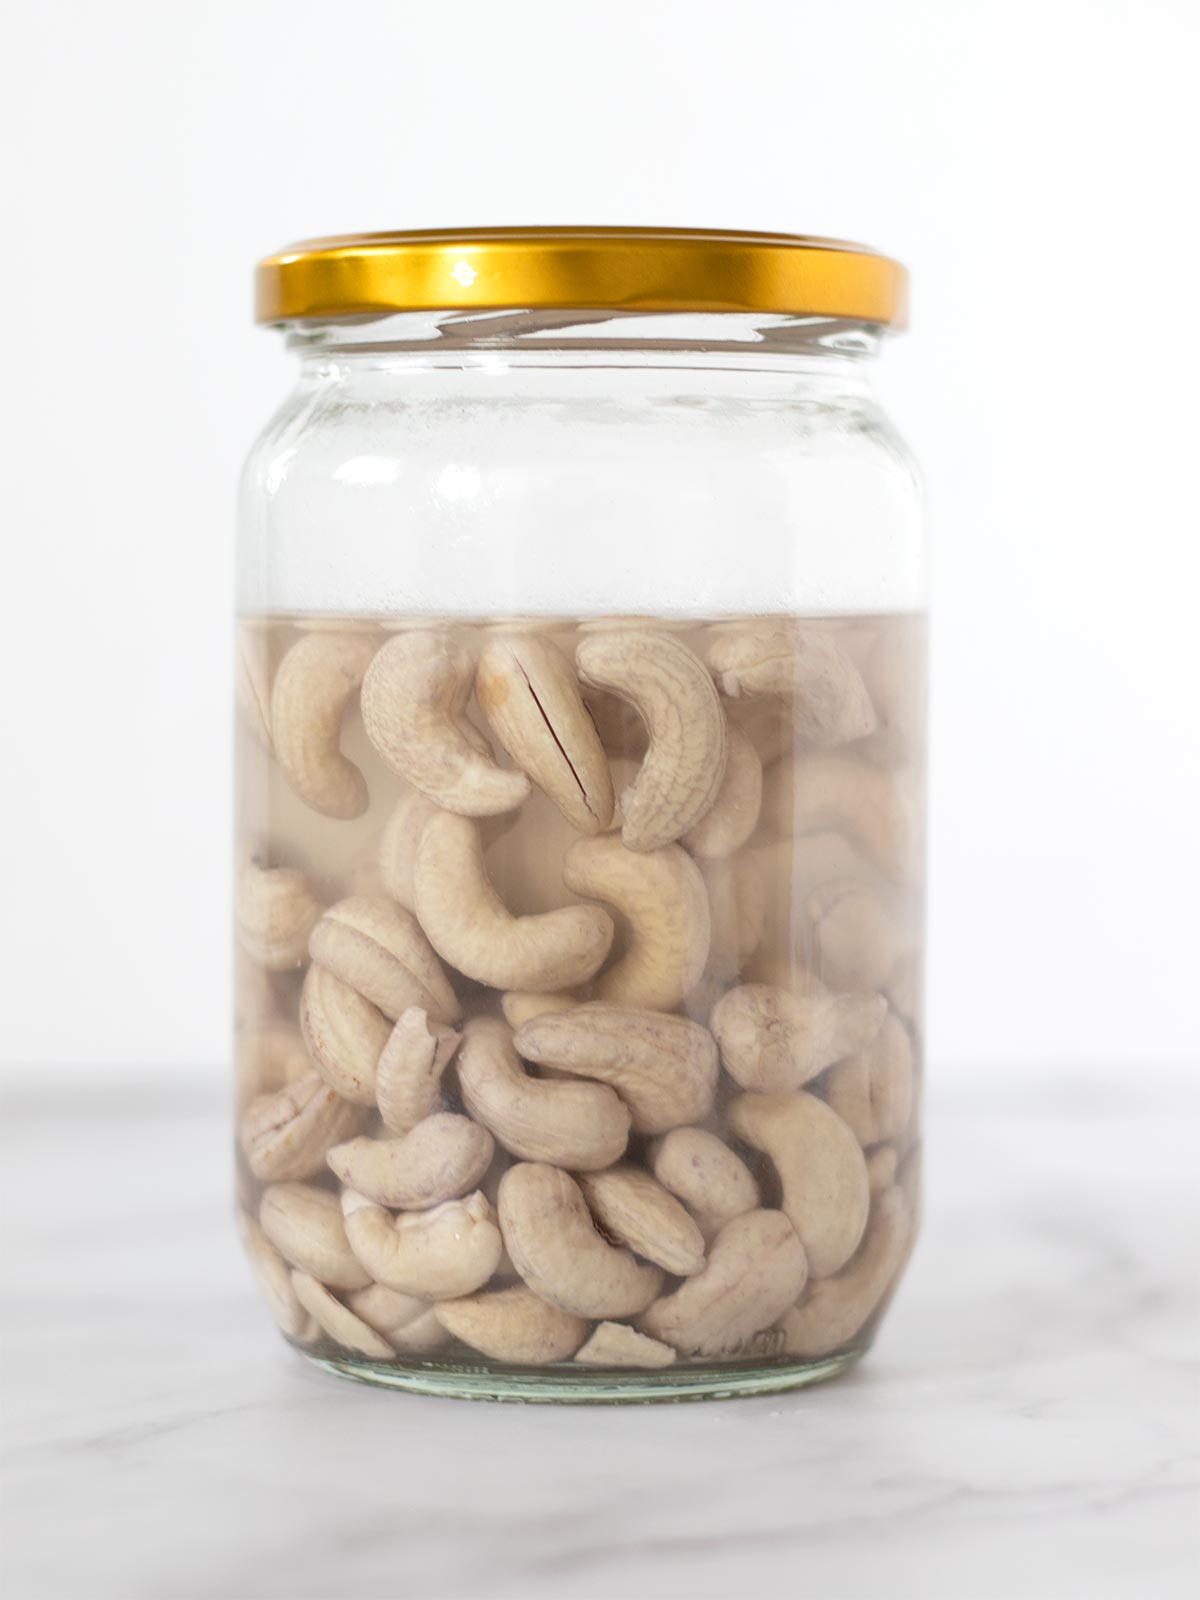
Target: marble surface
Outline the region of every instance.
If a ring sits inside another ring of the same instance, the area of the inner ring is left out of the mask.
[[[794,1396],[682,1406],[610,1409],[499,1407],[380,1393],[322,1376],[284,1348],[257,1305],[230,1226],[225,1111],[214,1083],[96,1084],[60,1075],[8,1086],[3,1099],[3,1399],[0,1582],[12,1600],[210,1600],[405,1597],[785,1596],[792,1600],[1168,1597],[1198,1592],[1196,1102],[1182,1078],[1137,1070],[1012,1081],[998,1075],[935,1090],[929,1118],[928,1212],[923,1241],[874,1355],[848,1378]]]

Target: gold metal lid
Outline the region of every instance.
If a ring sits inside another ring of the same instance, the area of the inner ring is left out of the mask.
[[[256,320],[262,323],[384,314],[404,310],[457,309],[582,308],[634,311],[758,312],[829,317],[900,328],[907,323],[907,272],[900,264],[854,243],[806,236],[682,229],[549,227],[445,230],[351,235],[300,242],[260,262],[256,277]]]

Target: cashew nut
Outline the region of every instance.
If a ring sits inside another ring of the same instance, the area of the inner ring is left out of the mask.
[[[711,1109],[718,1071],[717,1048],[708,1030],[684,1018],[646,1010],[624,1009],[604,1004],[590,1004],[568,1011],[541,1015],[522,1026],[514,1040],[516,1051],[525,1059],[580,1076],[597,1079],[615,1089],[632,1111],[634,1132],[652,1135],[703,1118]]]
[[[812,1276],[827,1277],[843,1267],[857,1249],[866,1226],[870,1200],[866,1162],[854,1133],[829,1106],[814,1096],[803,1092],[794,1094],[743,1094],[732,1101],[727,1112],[730,1132],[770,1157],[782,1185],[782,1208],[803,1243]]]
[[[374,1105],[377,1064],[390,1035],[389,1024],[380,1011],[352,987],[314,962],[309,966],[301,992],[299,1018],[304,1042],[320,1075],[331,1088],[346,1099],[362,1105]]]
[[[376,653],[362,686],[362,712],[367,735],[388,766],[442,808],[468,816],[492,815],[514,809],[528,797],[531,788],[525,773],[504,770],[479,750],[464,728],[465,709],[472,687],[471,659],[443,633],[414,632],[395,635]]]
[[[359,1262],[376,1282],[400,1292],[436,1301],[474,1292],[491,1277],[501,1257],[502,1241],[486,1199],[478,1190],[465,1198],[447,1201],[429,1210],[395,1216],[365,1196],[348,1189],[341,1196],[347,1238]]]
[[[651,851],[678,839],[703,817],[716,800],[724,773],[726,754],[726,724],[720,701],[702,661],[680,640],[662,632],[617,631],[583,638],[577,646],[576,661],[584,683],[615,692],[634,706],[649,729],[649,748],[632,788],[622,796],[623,841],[630,850]]]
[[[608,1245],[597,1231],[579,1186],[567,1173],[546,1164],[517,1163],[502,1177],[499,1190],[499,1220],[506,1248],[523,1281],[543,1299],[578,1317],[617,1318],[634,1314],[648,1307],[662,1284],[661,1270],[637,1261],[628,1251]]]
[[[794,1090],[835,1062],[865,1048],[879,1032],[888,1007],[880,995],[835,994],[813,979],[807,992],[798,994],[763,984],[746,984],[727,992],[712,1010],[710,1021],[726,1069],[742,1088],[766,1091]]]
[[[858,1334],[881,1305],[902,1267],[910,1237],[910,1214],[902,1189],[892,1186],[877,1198],[863,1243],[853,1261],[836,1276],[815,1281],[802,1301],[779,1320],[786,1354],[814,1359],[839,1350]]]
[[[708,955],[711,929],[710,912],[703,879],[694,861],[676,844],[641,853],[629,850],[614,835],[579,840],[567,853],[562,876],[567,887],[579,895],[604,901],[625,915],[629,924],[628,948],[612,967],[600,974],[593,987],[594,998],[618,1005],[665,1011],[673,1010],[701,977]]]
[[[541,637],[508,635],[493,638],[482,651],[475,679],[476,696],[487,718],[511,759],[547,794],[577,829],[590,835],[606,829],[612,821],[614,799],[608,763],[596,729],[583,702],[573,668],[554,644]]]
[[[379,865],[381,880],[386,891],[401,906],[412,913],[416,911],[414,877],[417,848],[425,825],[439,810],[432,801],[418,791],[412,791],[397,802],[384,827],[379,843]]]
[[[860,673],[844,650],[830,636],[779,623],[733,629],[720,633],[709,648],[709,661],[722,692],[731,699],[772,695],[791,697],[793,723],[797,734],[808,742],[827,745],[849,743],[872,734],[877,723],[874,708]]]
[[[412,1006],[401,1015],[378,1056],[375,1074],[375,1097],[385,1127],[393,1133],[404,1134],[438,1110],[441,1104],[441,1078],[461,1039],[459,1032],[429,1021],[426,1010]]]
[[[415,885],[418,917],[435,949],[455,968],[478,981],[500,989],[554,990],[571,986],[592,977],[607,956],[613,934],[612,919],[596,906],[572,906],[524,917],[514,917],[498,898],[487,877],[478,829],[470,820],[444,811],[426,823],[417,854]]]
[[[435,1317],[432,1305],[426,1299],[404,1294],[379,1284],[372,1284],[367,1289],[355,1292],[346,1298],[351,1311],[370,1327],[385,1338],[396,1352],[412,1355],[431,1354],[446,1343],[449,1336]]]
[[[262,1290],[272,1317],[286,1337],[305,1343],[315,1332],[308,1314],[297,1298],[292,1286],[290,1270],[255,1220],[242,1213],[239,1217],[240,1234],[249,1264]]]
[[[357,1353],[376,1360],[391,1360],[395,1353],[391,1345],[364,1321],[352,1312],[315,1278],[301,1271],[293,1271],[291,1275],[292,1287],[297,1299],[327,1335],[338,1344]]]
[[[899,956],[897,935],[886,906],[875,891],[852,879],[840,879],[820,885],[809,897],[807,904],[811,930],[811,963],[813,972],[832,989],[868,991],[881,991]]]
[[[672,1365],[676,1359],[676,1353],[670,1346],[639,1332],[627,1324],[604,1320],[597,1325],[592,1335],[577,1352],[574,1358],[577,1364],[600,1367],[660,1368]]]
[[[630,1111],[613,1090],[599,1083],[535,1079],[525,1073],[506,1026],[495,1018],[479,1017],[467,1023],[456,1069],[463,1101],[470,1115],[487,1127],[507,1150],[526,1160],[555,1163],[576,1170],[596,1170],[611,1165],[625,1151],[630,1127]]]
[[[415,917],[383,897],[354,896],[340,901],[323,914],[310,936],[309,951],[314,960],[395,1020],[410,1007],[419,1006],[438,1022],[449,1023],[457,1019],[462,1009]]]
[[[673,1129],[652,1146],[652,1170],[658,1181],[685,1204],[695,1216],[704,1236],[710,1238],[735,1217],[752,1211],[760,1205],[759,1188],[745,1163],[715,1135],[703,1129],[690,1127]]]
[[[646,1172],[632,1165],[621,1165],[598,1173],[578,1175],[577,1181],[593,1215],[606,1235],[675,1276],[690,1276],[701,1270],[705,1263],[703,1234],[678,1200]]]
[[[359,1137],[328,1150],[327,1165],[344,1184],[381,1205],[402,1210],[424,1210],[450,1199],[459,1198],[477,1185],[490,1164],[494,1150],[493,1136],[470,1120],[454,1113],[437,1113],[420,1122],[400,1139],[382,1140]]]
[[[349,1245],[337,1197],[307,1184],[286,1182],[271,1185],[265,1189],[260,1204],[259,1220],[264,1233],[288,1262],[333,1288],[354,1289],[365,1288],[371,1275],[363,1269]]]
[[[758,753],[749,738],[737,727],[729,726],[727,730],[727,760],[723,779],[711,809],[683,835],[682,842],[694,855],[706,858],[726,858],[747,842],[757,825],[762,801],[763,768]]]
[[[776,1321],[803,1289],[808,1273],[804,1248],[788,1218],[780,1211],[756,1210],[728,1221],[712,1242],[704,1269],[671,1294],[655,1302],[637,1320],[638,1329],[690,1356],[729,1356],[739,1354],[753,1335]]]
[[[824,1092],[830,1106],[852,1130],[861,1144],[867,1147],[903,1135],[912,1114],[914,1091],[913,1052],[908,1032],[895,1016],[888,1016],[875,1040],[865,1050],[831,1068],[824,1080]]]
[[[295,869],[263,866],[250,859],[239,870],[235,896],[235,916],[238,939],[243,950],[270,971],[281,971],[303,964],[311,931],[321,915],[321,906],[312,893],[303,874]]]
[[[308,1071],[303,1078],[253,1100],[242,1117],[239,1132],[240,1145],[253,1175],[263,1181],[303,1180],[321,1172],[329,1147],[353,1136],[360,1129],[364,1115],[359,1108],[336,1094],[315,1072]]]
[[[577,1350],[588,1332],[587,1322],[542,1299],[523,1284],[495,1291],[468,1296],[437,1304],[434,1314],[444,1329],[470,1347],[495,1360],[525,1364],[543,1364],[565,1360]]]
[[[527,991],[510,991],[501,995],[501,1010],[506,1022],[514,1031],[533,1018],[548,1013],[570,1010],[580,1002],[570,992],[560,991],[553,993],[535,993]]]
[[[833,830],[845,833],[853,844],[865,851],[888,877],[899,880],[910,875],[914,869],[918,827],[907,774],[883,771],[851,757],[814,753],[791,763],[781,762],[764,780],[762,819],[785,838]]]
[[[325,815],[346,820],[363,815],[370,801],[362,772],[340,752],[341,721],[348,703],[361,684],[377,644],[373,635],[320,632],[305,634],[287,650],[276,673],[271,698],[271,727],[276,755],[293,789],[309,806]]]

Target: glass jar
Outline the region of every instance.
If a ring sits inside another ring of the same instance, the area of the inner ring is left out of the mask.
[[[915,468],[872,391],[873,356],[904,313],[903,269],[853,245],[782,236],[558,229],[329,239],[295,247],[259,267],[259,320],[282,327],[300,359],[299,382],[253,448],[242,480],[239,565],[236,902],[238,1163],[242,1233],[271,1311],[290,1342],[321,1367],[383,1386],[478,1397],[590,1400],[674,1398],[784,1390],[840,1371],[866,1351],[913,1243],[919,1205],[925,658],[923,522]]]

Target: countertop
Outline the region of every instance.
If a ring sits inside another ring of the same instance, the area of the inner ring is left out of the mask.
[[[816,1600],[1165,1597],[1194,1593],[1198,1574],[1196,1099],[1185,1076],[1127,1072],[944,1074],[928,1112],[927,1216],[922,1242],[874,1354],[848,1377],[789,1397],[639,1408],[499,1407],[376,1392],[322,1375],[285,1348],[257,1303],[231,1227],[225,1105],[219,1080],[100,1082],[60,1072],[10,1083],[3,1093],[4,1428],[0,1451],[0,1581],[11,1600],[228,1600],[402,1597],[812,1597]]]

